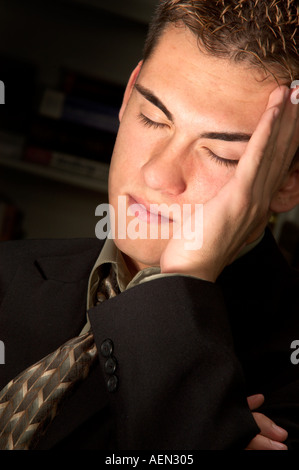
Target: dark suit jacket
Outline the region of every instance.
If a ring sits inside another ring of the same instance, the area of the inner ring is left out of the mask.
[[[99,353],[99,360],[88,377],[75,391],[39,442],[37,449],[170,449],[243,449],[259,431],[247,406],[246,396],[255,393],[264,393],[266,398],[262,411],[289,431],[288,443],[290,449],[299,447],[299,367],[290,362],[291,342],[299,337],[298,274],[291,271],[279,252],[269,231],[257,247],[225,269],[215,284],[192,278],[177,276],[151,281],[130,289],[90,310],[89,315]],[[0,244],[0,339],[5,343],[6,363],[0,366],[0,388],[21,371],[55,349],[68,339],[79,334],[86,321],[86,301],[88,277],[103,244],[95,239],[20,241]],[[111,391],[107,384],[110,376],[105,370],[106,357],[101,354],[101,346],[106,339],[111,340],[116,363],[117,390]]]

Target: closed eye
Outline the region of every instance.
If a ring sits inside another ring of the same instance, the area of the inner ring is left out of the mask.
[[[223,158],[217,155],[210,150],[211,149],[206,148],[210,157],[219,164],[224,165],[228,167],[235,166],[237,166],[239,162],[239,160],[229,159]]]
[[[207,147],[206,149],[210,157],[219,164],[221,165],[225,165],[226,167],[237,166],[239,162],[239,160],[223,158],[217,155],[209,149]],[[168,127],[167,124],[154,121],[149,118],[142,113],[138,113],[138,118],[142,123],[144,125],[147,127],[153,128],[155,129]]]
[[[139,113],[138,117],[141,122],[147,127],[151,127],[155,128],[155,129],[168,127],[166,124],[157,122],[150,119],[142,113]]]

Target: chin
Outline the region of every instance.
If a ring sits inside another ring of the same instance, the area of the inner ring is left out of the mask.
[[[160,266],[160,260],[161,256],[166,240],[144,240],[138,239],[134,240],[124,239],[114,239],[115,244],[122,253],[131,260],[131,261],[136,267],[137,272],[145,267]]]

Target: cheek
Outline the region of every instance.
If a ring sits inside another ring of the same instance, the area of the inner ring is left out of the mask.
[[[128,119],[124,117],[119,129],[115,144],[111,162],[111,169],[113,172],[116,166],[117,170],[125,176],[134,168],[142,166],[144,160],[148,154],[150,146],[149,140],[145,138],[140,129],[140,125],[136,124],[136,120]]]
[[[226,167],[211,161],[205,159],[205,160],[196,162],[191,171],[192,179],[191,176],[189,181],[193,184],[189,184],[190,193],[189,194],[189,198],[194,202],[203,204],[215,197],[224,185],[227,184],[234,174],[236,168],[226,168]]]
[[[133,174],[133,170],[135,158],[136,146],[132,144],[131,140],[130,135],[125,136],[124,133],[119,132],[115,144],[111,160],[109,174],[109,193],[118,192],[123,184],[127,181],[131,181]]]

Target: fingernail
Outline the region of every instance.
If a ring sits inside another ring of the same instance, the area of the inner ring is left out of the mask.
[[[278,433],[282,435],[283,433],[283,435],[287,435],[287,431],[283,428],[273,423],[272,426],[273,429]]]
[[[288,450],[287,446],[284,444],[280,442],[271,440],[271,444],[273,449],[276,450]]]

